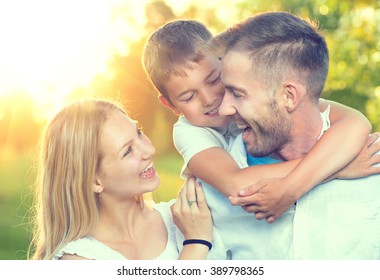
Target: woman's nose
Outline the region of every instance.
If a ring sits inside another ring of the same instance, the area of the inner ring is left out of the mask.
[[[148,158],[152,157],[155,153],[155,148],[152,144],[150,140],[147,136],[143,134],[140,143],[141,154],[143,155],[143,158]]]

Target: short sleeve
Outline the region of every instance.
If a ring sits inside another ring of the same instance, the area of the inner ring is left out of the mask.
[[[118,260],[125,259],[125,257],[119,253],[111,249],[111,248],[97,240],[91,237],[84,237],[70,242],[54,255],[53,260],[57,260],[61,258],[65,254],[76,255],[87,259],[94,260]]]
[[[177,150],[181,155],[184,159],[186,166],[194,155],[200,152],[209,148],[216,147],[220,147],[227,150],[228,144],[225,139],[223,135],[217,131],[211,128],[194,126],[189,123],[184,117],[180,117],[173,129],[173,138],[174,144]]]

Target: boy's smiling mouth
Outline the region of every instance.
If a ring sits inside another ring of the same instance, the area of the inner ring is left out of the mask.
[[[205,115],[212,116],[218,116],[219,114],[219,109],[220,105],[215,108],[205,113]]]

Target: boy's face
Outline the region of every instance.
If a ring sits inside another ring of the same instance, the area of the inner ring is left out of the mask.
[[[197,126],[208,127],[221,127],[226,125],[230,122],[230,117],[222,116],[219,115],[219,108],[224,96],[225,89],[221,81],[221,62],[217,57],[207,56],[199,63],[191,63],[192,69],[185,69],[186,75],[182,76],[175,75],[171,75],[165,85],[170,101],[163,97],[160,100],[162,104],[170,108],[177,114],[183,114],[190,123]]]

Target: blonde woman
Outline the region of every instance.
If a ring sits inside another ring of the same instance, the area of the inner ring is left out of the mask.
[[[176,202],[149,204],[145,196],[158,188],[160,180],[154,168],[152,159],[155,150],[149,139],[141,130],[136,121],[132,120],[120,107],[113,103],[101,100],[85,100],[67,106],[55,116],[47,126],[42,142],[38,188],[36,192],[36,212],[35,229],[30,251],[33,259],[59,259],[63,260],[94,259],[205,259],[210,249],[213,236],[211,215],[204,198],[202,187],[192,177],[183,185]],[[181,252],[176,248],[175,224],[183,233],[185,241]]]

